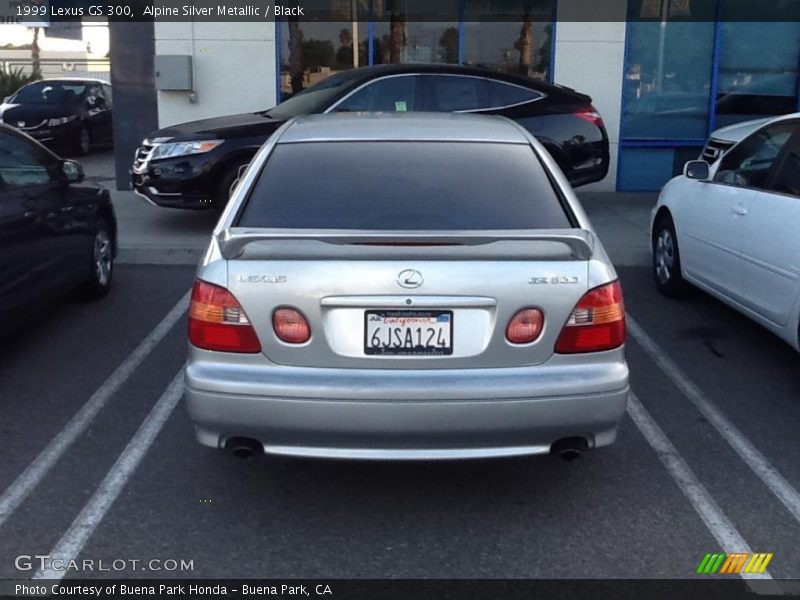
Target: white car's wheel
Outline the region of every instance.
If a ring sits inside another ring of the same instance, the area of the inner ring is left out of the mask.
[[[685,283],[682,276],[679,250],[677,237],[672,219],[667,215],[659,218],[654,228],[653,242],[653,268],[656,285],[660,292],[669,297],[677,297],[684,291]]]

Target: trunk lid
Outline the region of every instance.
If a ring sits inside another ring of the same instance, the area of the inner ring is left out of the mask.
[[[558,230],[485,232],[358,232],[245,230],[234,228],[219,236],[220,251],[228,260],[228,289],[236,296],[257,332],[266,358],[278,364],[317,367],[440,369],[493,367],[540,364],[552,356],[556,340],[575,306],[588,289],[588,265],[595,245],[592,233],[580,229]],[[308,343],[298,346],[282,343],[273,332],[272,314],[279,306],[299,309],[310,323],[312,336]],[[516,312],[527,307],[539,308],[545,315],[543,332],[535,342],[525,345],[512,345],[505,338],[506,325]],[[377,354],[371,351],[370,337],[400,345]],[[395,354],[413,346],[428,354]]]

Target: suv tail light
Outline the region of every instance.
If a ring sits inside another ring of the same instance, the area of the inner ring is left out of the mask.
[[[555,353],[565,354],[595,352],[614,349],[622,345],[626,338],[625,314],[621,287],[618,280],[604,286],[591,290],[579,301],[562,331],[555,345]]]
[[[543,326],[544,317],[541,310],[532,308],[529,308],[518,311],[509,322],[506,329],[506,339],[513,344],[526,344],[531,343],[537,339],[541,333]]]
[[[257,353],[261,351],[261,346],[255,331],[237,299],[227,289],[197,279],[194,284],[189,311],[189,340],[192,345],[202,349],[224,352],[247,353]]]
[[[302,344],[308,341],[311,336],[311,332],[309,323],[301,312],[292,308],[285,307],[276,309],[273,314],[272,321],[274,330],[278,338],[286,343],[295,344]]]
[[[577,117],[589,122],[598,127],[604,128],[604,123],[601,116],[594,106],[591,104],[580,108],[574,113]]]

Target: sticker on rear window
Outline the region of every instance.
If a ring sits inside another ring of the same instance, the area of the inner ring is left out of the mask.
[[[407,112],[407,102],[405,101],[397,101],[395,102],[396,112]]]

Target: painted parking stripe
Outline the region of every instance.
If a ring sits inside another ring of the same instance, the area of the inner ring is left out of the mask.
[[[781,502],[800,524],[800,494],[769,461],[720,410],[650,336],[642,328],[628,312],[626,316],[629,334],[641,346],[650,357],[725,440],[763,483]]]
[[[183,315],[188,307],[190,292],[187,292],[161,321],[114,371],[39,455],[7,489],[0,497],[0,527],[44,478],[71,446],[84,432],[100,411],[128,379]]]
[[[51,566],[37,571],[32,579],[62,579],[67,571],[52,569],[52,563],[67,565],[71,560],[76,559],[90,537],[137,468],[143,458],[170,416],[183,394],[183,383],[184,369],[182,368],[174,378],[109,471],[91,498],[49,554],[51,559]]]
[[[627,412],[646,440],[655,451],[662,463],[717,541],[724,552],[728,554],[737,553],[752,553],[751,548],[702,484],[660,427],[651,417],[634,393],[630,392]],[[773,579],[767,570],[763,573],[739,573],[743,579]]]

